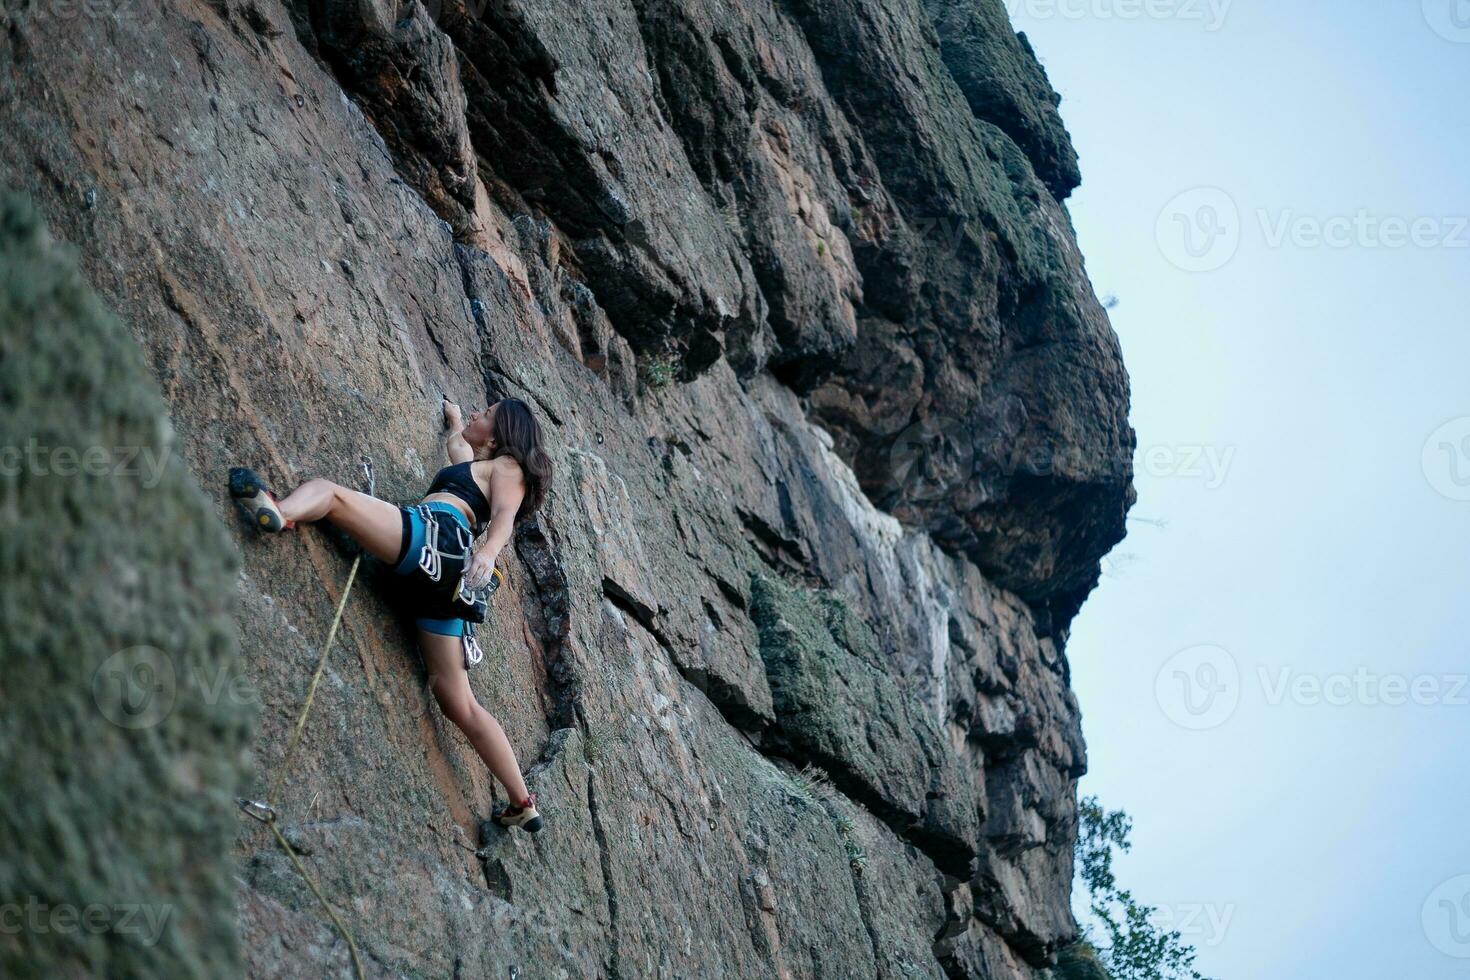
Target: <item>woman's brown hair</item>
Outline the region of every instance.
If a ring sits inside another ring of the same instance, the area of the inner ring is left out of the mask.
[[[542,506],[553,475],[552,462],[544,447],[541,427],[525,402],[514,398],[505,398],[496,402],[491,434],[495,446],[490,458],[509,455],[520,464],[526,484],[526,492],[516,516],[518,522],[527,518]]]

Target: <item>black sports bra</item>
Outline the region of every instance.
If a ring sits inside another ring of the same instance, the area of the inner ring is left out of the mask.
[[[441,492],[447,493],[457,497],[470,505],[478,524],[484,524],[490,520],[490,504],[471,473],[472,461],[466,461],[441,468],[435,476],[426,494]]]

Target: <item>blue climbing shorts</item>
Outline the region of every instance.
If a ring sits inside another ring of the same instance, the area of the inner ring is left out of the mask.
[[[412,609],[425,615],[415,615],[415,624],[425,631],[441,635],[463,637],[466,631],[465,618],[453,615],[450,606],[455,589],[472,553],[473,533],[462,513],[447,502],[433,501],[401,509],[403,533],[400,555],[392,571],[409,579]]]

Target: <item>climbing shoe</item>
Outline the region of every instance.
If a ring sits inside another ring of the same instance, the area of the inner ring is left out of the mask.
[[[493,821],[498,825],[505,828],[518,827],[533,833],[542,829],[543,821],[536,808],[536,796],[531,792],[521,806],[507,805],[497,809],[492,816]]]
[[[245,513],[253,525],[262,531],[275,532],[293,528],[296,522],[284,518],[279,509],[275,496],[263,483],[253,470],[243,467],[232,467],[229,472],[229,490],[232,497]]]

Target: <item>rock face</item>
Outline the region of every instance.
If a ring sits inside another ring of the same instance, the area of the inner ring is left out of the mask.
[[[165,806],[174,783],[146,783],[150,822],[209,840],[228,795],[262,796],[284,750],[350,562],[321,529],[263,540],[237,520],[220,492],[228,465],[250,463],[281,489],[316,475],[354,484],[360,456],[374,460],[380,497],[413,502],[441,462],[439,393],[472,405],[508,394],[528,400],[545,423],[558,476],[546,509],[516,534],[471,685],[510,735],[549,824],[536,838],[481,826],[499,789],[430,696],[410,631],[390,614],[390,581],[370,576],[354,592],[281,800],[283,829],[351,930],[371,976],[957,976],[1036,980],[1076,932],[1069,909],[1076,784],[1086,762],[1064,651],[1066,632],[1132,502],[1126,375],[1059,202],[1077,178],[1046,78],[993,1],[967,8],[917,0],[512,2],[349,0],[121,0],[115,9],[35,3],[0,13],[0,180],[29,194],[138,344],[167,404],[179,459],[214,496],[213,515],[175,513],[149,541],[146,582],[186,570],[211,598],[236,594],[243,688],[217,697],[222,716],[176,768],[199,812]],[[348,950],[267,830],[237,817],[235,921],[217,899],[231,855],[159,852],[199,877],[165,948],[212,974],[231,972],[231,925],[251,976],[342,975]],[[238,716],[255,713],[254,772],[237,788]],[[162,726],[116,749],[122,766],[148,758]],[[177,543],[218,537],[232,535],[236,556]],[[223,663],[226,649],[193,638],[187,655]],[[6,752],[54,751],[5,728]],[[37,943],[0,936],[0,952],[33,955]],[[92,883],[115,902],[126,890],[106,876]]]
[[[1077,157],[1057,111],[1060,100],[1053,90],[1025,35],[1008,30],[1008,16],[1000,0],[926,0],[926,9],[940,36],[942,57],[976,116],[1001,128],[1026,155],[1039,179],[1058,200],[1064,200],[1082,182]]]

